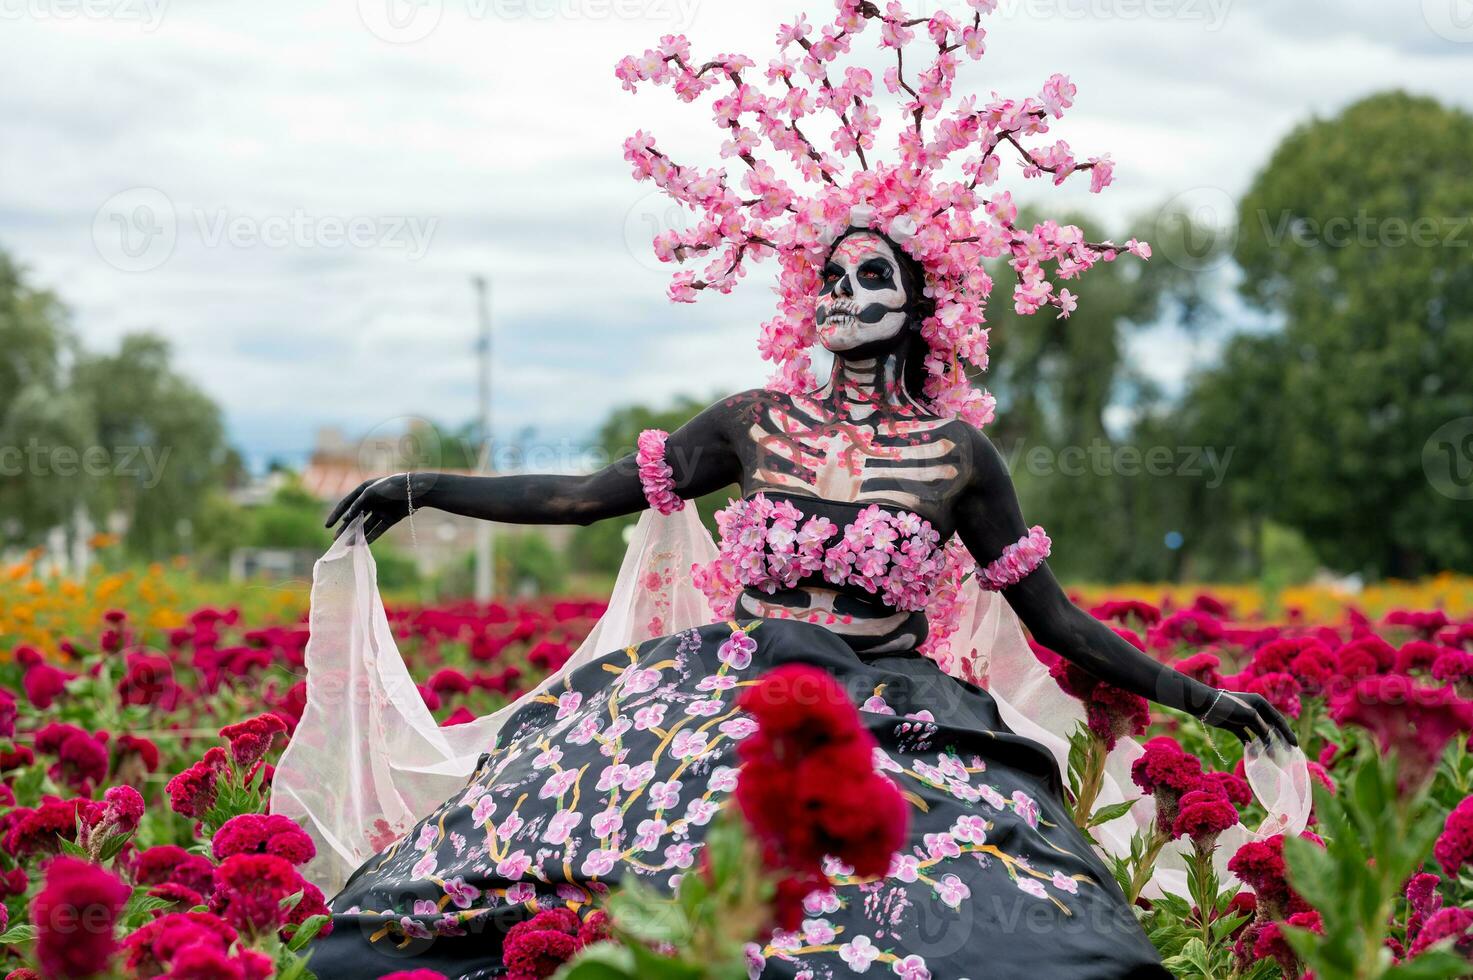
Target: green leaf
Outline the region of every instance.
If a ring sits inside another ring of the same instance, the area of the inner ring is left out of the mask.
[[[1095,827],[1128,814],[1137,802],[1132,800],[1098,807],[1090,817],[1088,823],[1088,827]]]
[[[62,838],[60,841],[60,846],[63,853],[67,855],[84,859],[89,857],[87,850],[73,841]]]
[[[331,921],[331,916],[319,914],[309,917],[296,927],[289,940],[287,948],[292,951],[298,951],[305,947],[320,931],[325,924]]]
[[[554,975],[554,980],[639,980],[635,970],[634,958],[629,949],[615,942],[601,942],[585,947],[567,964]]]
[[[1382,974],[1383,980],[1451,980],[1469,975],[1469,964],[1468,960],[1450,950],[1432,949],[1421,954],[1414,959],[1392,967]]]
[[[34,940],[37,934],[36,928],[32,925],[23,923],[12,926],[0,935],[0,945],[14,945]]]

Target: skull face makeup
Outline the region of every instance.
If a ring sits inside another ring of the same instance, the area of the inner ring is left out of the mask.
[[[906,327],[912,302],[899,259],[889,242],[874,232],[856,231],[841,239],[833,249],[823,271],[823,283],[815,314],[819,340],[826,349],[835,352],[847,352],[895,338]]]

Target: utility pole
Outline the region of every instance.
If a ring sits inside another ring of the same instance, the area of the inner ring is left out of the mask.
[[[492,328],[489,303],[489,282],[484,276],[476,276],[471,279],[477,295],[479,326],[477,348],[479,359],[478,395],[479,399],[479,470],[484,474],[490,474],[492,466],[491,392]],[[495,592],[494,547],[494,526],[488,521],[477,521],[476,529],[475,599],[481,602],[489,601]]]

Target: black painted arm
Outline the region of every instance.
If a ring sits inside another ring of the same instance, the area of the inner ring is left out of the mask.
[[[428,507],[479,519],[518,524],[590,524],[599,520],[636,513],[647,506],[633,453],[592,474],[480,476],[417,471],[365,482],[340,501],[327,518],[327,526],[339,525],[337,535],[359,514],[366,514],[365,533],[370,542],[407,515],[411,499],[415,508]],[[677,493],[687,499],[704,495],[739,479],[739,462],[728,435],[730,408],[726,403],[717,403],[670,435],[664,456],[673,469]]]
[[[1258,695],[1222,693],[1154,659],[1070,602],[1045,561],[1026,578],[1001,592],[1036,641],[1104,681],[1158,703],[1187,712],[1244,737],[1250,733],[1266,737],[1272,727],[1294,742],[1288,723]],[[971,481],[955,507],[959,537],[981,567],[987,565],[1028,532],[1009,473],[1000,453],[983,434],[974,432]]]

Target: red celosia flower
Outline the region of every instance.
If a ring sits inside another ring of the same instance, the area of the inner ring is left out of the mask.
[[[92,735],[77,726],[61,723],[51,723],[35,732],[35,747],[37,751],[54,756],[58,761],[47,769],[54,782],[67,786],[84,795],[90,795],[94,787],[107,779],[109,756],[104,735]]]
[[[248,770],[269,751],[276,736],[286,734],[286,725],[278,716],[268,713],[221,729],[219,734],[230,742],[230,754],[239,770]]]
[[[1103,602],[1090,609],[1090,614],[1095,618],[1106,621],[1113,620],[1124,623],[1133,618],[1139,620],[1143,625],[1150,626],[1160,621],[1161,613],[1159,608],[1143,601],[1135,600],[1116,600]]]
[[[893,782],[873,769],[874,742],[840,684],[825,671],[799,663],[774,669],[743,694],[738,705],[756,719],[759,730],[739,744],[738,754],[742,762],[736,796],[745,818],[770,855],[775,870],[816,871],[827,854],[853,867],[859,876],[883,874],[906,838],[906,807]]]
[[[1414,640],[1403,644],[1397,652],[1394,666],[1397,672],[1410,674],[1419,671],[1430,671],[1436,661],[1446,648],[1425,640]]]
[[[512,926],[503,940],[503,964],[507,969],[507,980],[541,980],[551,976],[580,949],[578,934],[580,923],[577,915],[567,908],[555,908],[539,912],[531,918]]]
[[[1239,807],[1249,805],[1253,799],[1251,789],[1245,778],[1235,773],[1212,771],[1203,773],[1201,781],[1204,789],[1210,787]]]
[[[1356,679],[1393,669],[1396,651],[1388,642],[1373,634],[1369,634],[1357,638],[1337,649],[1336,654],[1340,674],[1349,679]]]
[[[1473,796],[1469,796],[1459,803],[1447,816],[1443,832],[1437,840],[1434,850],[1434,856],[1449,876],[1455,877],[1463,867],[1473,863]]]
[[[1176,817],[1178,802],[1183,795],[1199,787],[1202,779],[1201,761],[1182,750],[1179,744],[1169,737],[1160,736],[1145,742],[1143,755],[1136,759],[1131,768],[1132,780],[1145,792],[1153,794],[1157,805],[1157,829],[1163,833],[1170,833]]]
[[[1061,658],[1050,667],[1050,674],[1064,691],[1084,703],[1088,728],[1111,750],[1121,736],[1143,734],[1150,723],[1149,704],[1145,699],[1099,680],[1081,667]]]
[[[1453,948],[1466,957],[1473,958],[1473,909],[1454,907],[1441,909],[1432,915],[1421,928],[1409,950],[1410,955],[1415,956],[1433,944],[1450,937],[1456,937]]]
[[[0,689],[0,738],[12,738],[15,732],[15,725],[18,713],[15,697],[8,690]]]
[[[1420,686],[1410,678],[1400,675],[1367,677],[1332,702],[1331,714],[1337,725],[1356,724],[1374,733],[1382,752],[1395,752],[1401,767],[1399,782],[1404,791],[1421,786],[1436,767],[1449,740],[1473,730],[1473,703],[1464,701],[1446,687],[1432,688]]]
[[[82,819],[82,838],[79,842],[86,846],[90,841],[115,835],[127,835],[136,832],[145,810],[144,800],[137,790],[130,786],[113,786],[106,791],[102,800],[90,803],[80,811]]]
[[[133,856],[130,869],[134,881],[141,886],[174,883],[208,896],[213,887],[214,865],[202,855],[190,853],[175,845],[161,845],[140,852]]]
[[[1228,863],[1228,869],[1255,892],[1258,907],[1270,918],[1278,918],[1301,911],[1307,911],[1308,907],[1289,884],[1283,854],[1284,837],[1281,833],[1260,841],[1251,841],[1241,846]],[[1314,835],[1306,833],[1301,836],[1322,844]]]
[[[236,854],[271,854],[285,859],[294,865],[304,864],[315,856],[315,844],[294,820],[279,814],[245,814],[229,819],[215,834],[212,845],[215,858],[220,861]]]
[[[1428,918],[1442,906],[1442,896],[1436,891],[1440,881],[1437,875],[1430,873],[1422,873],[1413,876],[1406,886],[1405,893],[1409,908],[1405,934],[1408,941],[1413,942]]]
[[[147,892],[149,896],[169,903],[174,911],[185,911],[207,904],[205,896],[198,892],[183,885],[173,882],[166,882],[150,887]]]
[[[1473,674],[1473,656],[1461,650],[1444,647],[1431,667],[1431,674],[1437,680],[1458,685],[1460,692],[1466,694],[1466,683]]]
[[[1180,672],[1214,688],[1222,686],[1222,677],[1219,671],[1222,662],[1218,656],[1210,652],[1201,652],[1177,661],[1172,665]]]
[[[475,721],[477,717],[474,712],[463,705],[456,708],[441,724],[442,727],[450,727],[469,723]]]
[[[163,973],[176,959],[182,951],[189,949],[211,949],[223,954],[237,941],[237,930],[211,913],[185,911],[167,914],[144,925],[125,938],[123,945],[127,951],[125,966],[131,976],[153,976]]]
[[[17,868],[7,871],[0,871],[0,900],[8,896],[25,894],[29,886],[29,877],[22,868]]]
[[[1196,789],[1185,794],[1178,800],[1177,813],[1171,831],[1171,838],[1190,837],[1196,850],[1205,852],[1211,849],[1220,833],[1235,825],[1238,821],[1238,813],[1231,801],[1214,787],[1210,789]]]
[[[214,889],[209,910],[243,933],[256,936],[275,932],[288,922],[289,914],[281,908],[281,902],[307,885],[288,861],[272,855],[239,854],[228,858],[214,871]]]
[[[5,851],[17,859],[36,854],[54,854],[60,852],[62,840],[75,841],[79,811],[90,803],[83,798],[64,801],[49,796],[34,810],[22,808],[12,812],[5,840]]]
[[[207,751],[203,759],[172,778],[165,786],[170,796],[171,808],[182,815],[200,820],[213,806],[216,798],[216,784],[220,776],[228,767],[228,759],[223,750],[216,746]]]
[[[472,681],[462,672],[452,668],[445,668],[432,675],[429,681],[429,687],[440,694],[456,694],[469,692],[472,687]]]
[[[47,867],[44,885],[32,904],[31,919],[37,930],[35,953],[45,975],[51,978],[83,978],[107,971],[118,945],[113,932],[117,918],[132,890],[115,876],[98,866],[66,856],[57,856]]]
[[[1290,717],[1298,718],[1302,709],[1299,694],[1301,688],[1297,678],[1286,672],[1268,672],[1257,676],[1248,681],[1244,688],[1247,693],[1259,694],[1267,700],[1277,709]]]
[[[587,916],[579,927],[578,936],[581,945],[587,945],[611,938],[610,920],[606,912],[600,909],[594,911]]]
[[[548,641],[540,641],[529,651],[527,659],[531,665],[545,671],[552,672],[561,668],[571,656],[574,650],[567,644]]]
[[[65,693],[66,684],[75,676],[39,660],[38,654],[37,659],[28,666],[22,678],[22,687],[28,699],[34,707],[44,710],[50,708],[57,697]],[[21,659],[17,651],[17,660]]]
[[[1441,610],[1420,611],[1396,610],[1388,614],[1384,620],[1386,624],[1407,627],[1421,634],[1424,639],[1429,639],[1440,630],[1449,625],[1449,620],[1445,612]]]

